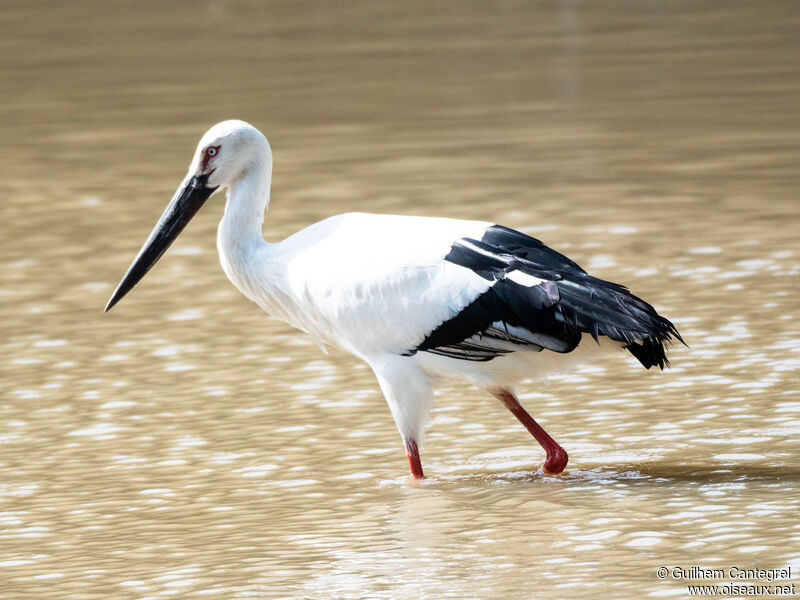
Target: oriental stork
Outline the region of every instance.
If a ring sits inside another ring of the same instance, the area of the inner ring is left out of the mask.
[[[222,268],[233,284],[247,297],[273,316],[309,334],[320,346],[333,345],[365,361],[375,373],[403,441],[413,478],[423,478],[419,447],[431,411],[434,385],[442,379],[464,380],[497,396],[547,452],[542,471],[551,475],[564,471],[569,455],[522,407],[513,391],[521,380],[540,377],[614,348],[628,350],[645,368],[669,366],[664,348],[673,340],[683,341],[674,325],[624,286],[593,277],[567,257],[526,234],[493,223],[467,220],[355,213],[332,216],[273,244],[262,238],[262,222],[269,203],[272,166],[271,147],[263,134],[248,123],[231,119],[215,125],[201,137],[185,179],[104,308],[108,312],[150,270],[209,197],[222,188],[228,188],[224,214],[218,228],[217,245]]]

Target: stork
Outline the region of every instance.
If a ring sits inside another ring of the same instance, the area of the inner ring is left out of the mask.
[[[683,341],[674,325],[624,286],[593,277],[567,257],[524,233],[488,222],[439,218],[353,213],[331,216],[274,244],[262,238],[262,224],[270,197],[272,155],[269,143],[260,131],[244,121],[228,120],[213,126],[202,136],[184,180],[108,302],[106,313],[150,270],[210,196],[227,187],[225,210],[218,228],[217,245],[222,268],[233,284],[247,297],[273,316],[309,334],[322,347],[333,345],[365,361],[374,372],[403,441],[413,478],[424,478],[419,449],[432,407],[434,385],[444,379],[463,380],[495,395],[546,450],[543,472],[557,475],[567,466],[568,454],[519,403],[514,387],[524,379],[540,377],[611,349],[627,349],[645,368],[669,366],[665,349],[673,339]]]

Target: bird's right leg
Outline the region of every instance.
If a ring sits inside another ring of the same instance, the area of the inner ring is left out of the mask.
[[[378,362],[370,363],[376,375],[382,391],[386,399],[404,443],[412,477],[419,479],[424,479],[419,450],[425,427],[429,419],[433,400],[433,393],[428,376],[417,367],[410,357],[395,356]]]
[[[521,405],[512,391],[504,388],[492,390],[493,395],[499,399],[526,428],[545,450],[547,455],[543,468],[544,473],[557,474],[564,470],[568,461],[568,454],[530,415]]]

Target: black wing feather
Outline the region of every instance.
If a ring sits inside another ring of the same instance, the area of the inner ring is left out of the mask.
[[[564,353],[576,349],[583,333],[589,333],[597,342],[602,335],[620,342],[647,368],[669,366],[664,346],[674,338],[683,341],[674,325],[656,312],[652,306],[629,292],[625,286],[593,277],[573,261],[536,239],[509,228],[493,225],[486,230],[481,240],[463,238],[453,245],[445,260],[471,270],[494,284],[454,316],[435,329],[415,348],[406,354],[424,351],[466,360],[487,361],[517,349],[540,351],[544,349]],[[507,276],[515,270],[543,281],[530,286],[517,283]],[[510,333],[508,327],[526,330],[525,335]],[[503,323],[504,329],[493,327],[493,323]]]

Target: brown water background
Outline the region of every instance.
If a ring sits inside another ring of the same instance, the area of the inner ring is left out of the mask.
[[[800,240],[800,6],[795,2],[246,2],[140,2],[0,2],[0,332],[0,598],[608,598],[687,597],[690,581],[657,577],[657,567],[792,568],[791,580],[800,588]],[[454,384],[440,391],[423,458],[429,480],[410,487],[400,440],[370,370],[337,350],[326,356],[305,336],[269,319],[226,281],[213,244],[223,202],[210,202],[151,274],[112,313],[102,316],[103,305],[183,176],[198,138],[212,123],[229,118],[245,119],[266,132],[275,153],[273,200],[264,229],[274,241],[324,217],[347,210],[480,218],[518,228],[546,241],[601,277],[625,283],[675,321],[691,347],[673,349],[671,372],[646,372],[631,358],[614,356],[522,390],[525,405],[570,453],[572,463],[560,478],[537,474],[544,453],[508,412],[482,392]]]

